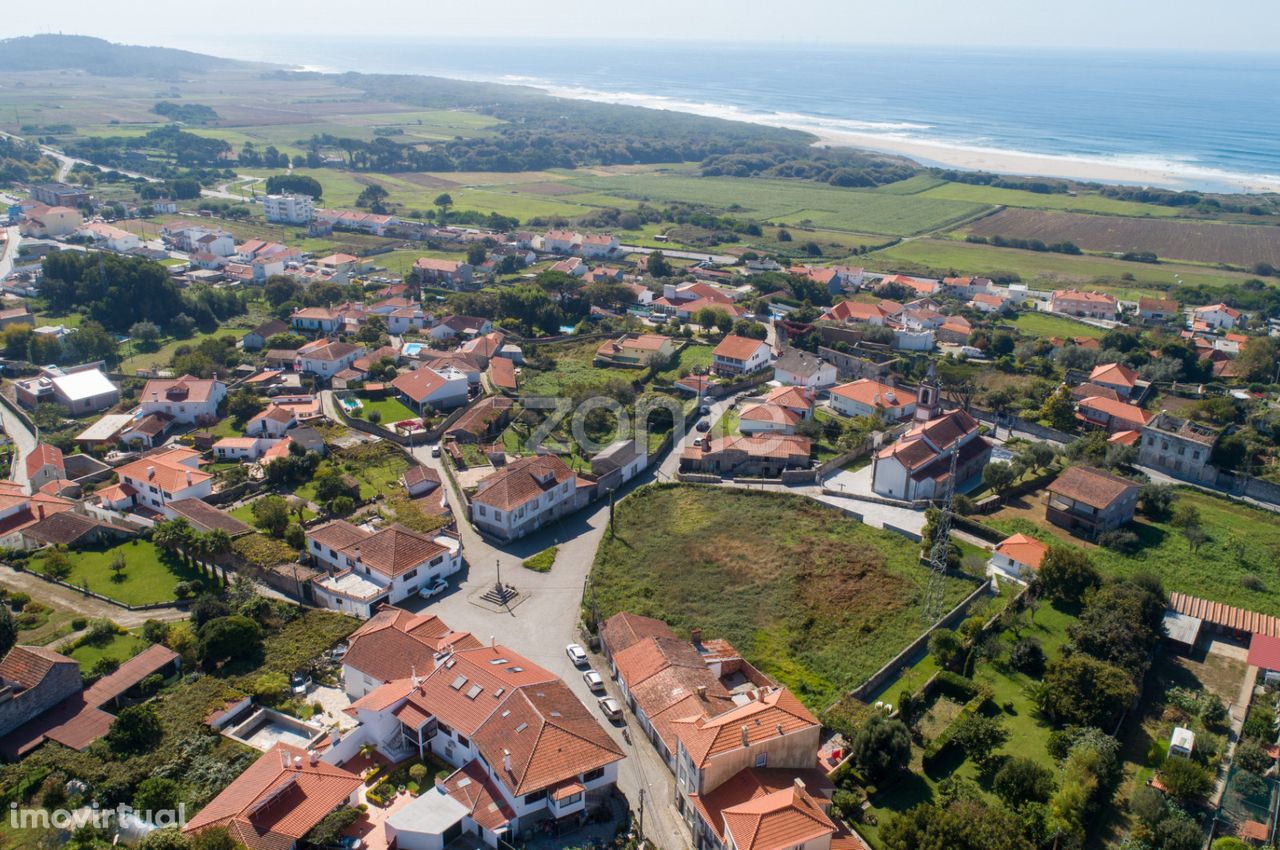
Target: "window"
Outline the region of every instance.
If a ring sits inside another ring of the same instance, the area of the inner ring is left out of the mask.
[[[486,509],[483,505],[477,506],[478,510],[480,516],[487,516]]]
[[[439,732],[447,736],[452,736],[453,732],[452,728],[442,722],[438,722],[437,727]]]
[[[404,575],[402,580],[406,583],[417,576],[417,569],[414,569],[405,574]]]
[[[457,737],[458,744],[464,747],[469,747],[469,740],[463,735],[459,734]]]
[[[494,510],[494,517],[495,521],[499,521],[502,519],[502,515],[501,511]]]
[[[547,797],[547,792],[545,788],[525,796],[524,801],[526,805],[529,805],[541,801]]]
[[[755,760],[755,767],[762,768],[766,766],[767,762],[767,752],[762,752],[757,754]]]
[[[1201,453],[1198,449],[1193,452],[1193,460],[1198,460],[1200,459]]]
[[[584,783],[588,783],[600,779],[604,774],[604,768],[597,768],[581,775],[581,781]]]
[[[433,567],[438,565],[444,561],[444,555],[438,556],[429,563],[429,566]]]

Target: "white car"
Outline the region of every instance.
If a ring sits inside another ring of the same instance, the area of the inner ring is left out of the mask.
[[[575,665],[581,667],[586,666],[588,659],[585,651],[581,645],[574,643],[567,645],[565,650],[567,655]]]
[[[621,707],[616,700],[611,697],[606,696],[598,698],[598,704],[603,714],[610,720],[621,720],[623,716]]]
[[[600,674],[593,670],[589,670],[583,673],[583,677],[584,681],[590,690],[594,692],[603,691],[605,686],[602,678]]]
[[[448,590],[448,583],[442,578],[438,577],[419,590],[419,596],[424,599],[430,599]]]

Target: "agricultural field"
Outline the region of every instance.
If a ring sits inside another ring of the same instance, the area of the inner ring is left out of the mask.
[[[812,500],[794,495],[681,485],[653,485],[637,491],[617,505],[614,536],[603,540],[590,577],[601,618],[623,610],[667,620],[678,632],[701,626],[708,636],[727,638],[752,662],[790,688],[813,710],[823,710],[839,693],[859,683],[909,643],[920,630],[920,604],[927,573],[918,564],[919,547],[898,535],[866,526]],[[954,605],[973,587],[957,578],[947,584],[947,605]]]
[[[1097,193],[1083,192],[1073,196],[1064,193],[1044,194],[1020,190],[960,183],[943,183],[922,193],[926,197],[1038,210],[1064,210],[1122,216],[1165,218],[1181,215],[1186,211],[1175,207],[1112,199]]]
[[[969,224],[965,231],[978,235],[1042,240],[1046,243],[1070,241],[1086,251],[1110,253],[1151,252],[1160,257],[1205,263],[1226,263],[1247,268],[1261,262],[1280,267],[1280,227],[1201,221],[1152,220],[1019,209],[1007,209]]]
[[[983,521],[1005,533],[1023,532],[1051,542],[1055,540],[1088,549],[1092,561],[1103,574],[1125,576],[1147,571],[1162,578],[1166,591],[1176,591],[1280,617],[1280,583],[1273,568],[1280,556],[1280,527],[1272,513],[1195,490],[1180,487],[1174,507],[1191,506],[1198,510],[1207,540],[1194,552],[1182,534],[1168,520],[1154,521],[1141,515],[1125,528],[1137,534],[1140,548],[1130,556],[1089,544],[1044,521],[1043,496],[1017,500]]]
[[[703,178],[650,173],[573,178],[571,182],[586,189],[654,203],[677,202],[696,204],[768,222],[793,224],[811,222],[815,227],[889,236],[908,235],[940,229],[981,213],[987,206],[982,204],[853,190],[797,181],[738,178]]]
[[[864,261],[871,267],[886,267],[905,272],[944,274],[957,273],[990,277],[1013,273],[1030,285],[1045,288],[1086,285],[1128,300],[1161,294],[1179,281],[1191,285],[1223,286],[1248,280],[1253,275],[1208,269],[1202,266],[1167,263],[1154,264],[1130,262],[1105,257],[1070,255],[1012,249],[945,239],[928,238],[904,242],[868,255]]]
[[[1101,328],[1046,313],[1034,312],[1024,312],[1019,314],[1013,323],[1022,334],[1039,337],[1059,337],[1065,339],[1076,337],[1086,337],[1100,339],[1105,335],[1105,331]]]

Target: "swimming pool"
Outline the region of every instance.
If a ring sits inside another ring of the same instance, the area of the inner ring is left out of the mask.
[[[359,399],[351,398],[341,398],[340,403],[344,410],[349,414],[354,414],[363,409],[363,404]]]
[[[412,342],[406,343],[402,346],[402,354],[407,357],[416,357],[423,349],[427,347],[424,343],[416,342]]]

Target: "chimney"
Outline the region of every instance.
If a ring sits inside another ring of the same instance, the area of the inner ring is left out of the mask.
[[[806,786],[803,780],[799,777],[795,777],[793,785],[793,789],[796,796],[806,793]]]
[[[147,478],[149,479],[153,479],[155,475],[155,470],[154,466],[148,466],[146,470]]]
[[[503,769],[510,774],[512,771],[511,755],[509,750],[504,748],[503,751]]]
[[[318,761],[318,755],[315,750],[308,750],[308,757],[310,766],[315,767]]]
[[[696,690],[698,698],[705,701],[706,697],[707,689],[705,685],[698,685]]]
[[[491,649],[496,649],[496,638],[494,635],[490,635],[490,645]]]
[[[39,519],[42,520],[45,518],[45,507],[43,503],[37,503],[37,514]]]
[[[289,767],[289,755],[287,750],[281,748],[280,751],[282,769],[286,771]]]
[[[444,780],[439,776],[437,775],[434,780],[434,785],[437,790],[442,794],[448,793],[447,792]]]
[[[742,746],[745,747],[749,746],[749,727],[744,724],[740,728]]]
[[[151,395],[152,395],[152,401],[154,402],[158,401],[158,392],[154,391],[153,391]]]
[[[293,766],[295,771],[300,770],[302,765],[302,757],[295,755],[293,761]]]
[[[775,724],[775,729],[778,736],[782,736],[785,734],[782,725],[779,723]]]
[[[192,485],[192,472],[187,470],[186,475],[186,483],[188,487]]]
[[[700,627],[695,627],[691,629],[691,643],[697,646],[702,644],[702,631]]]

